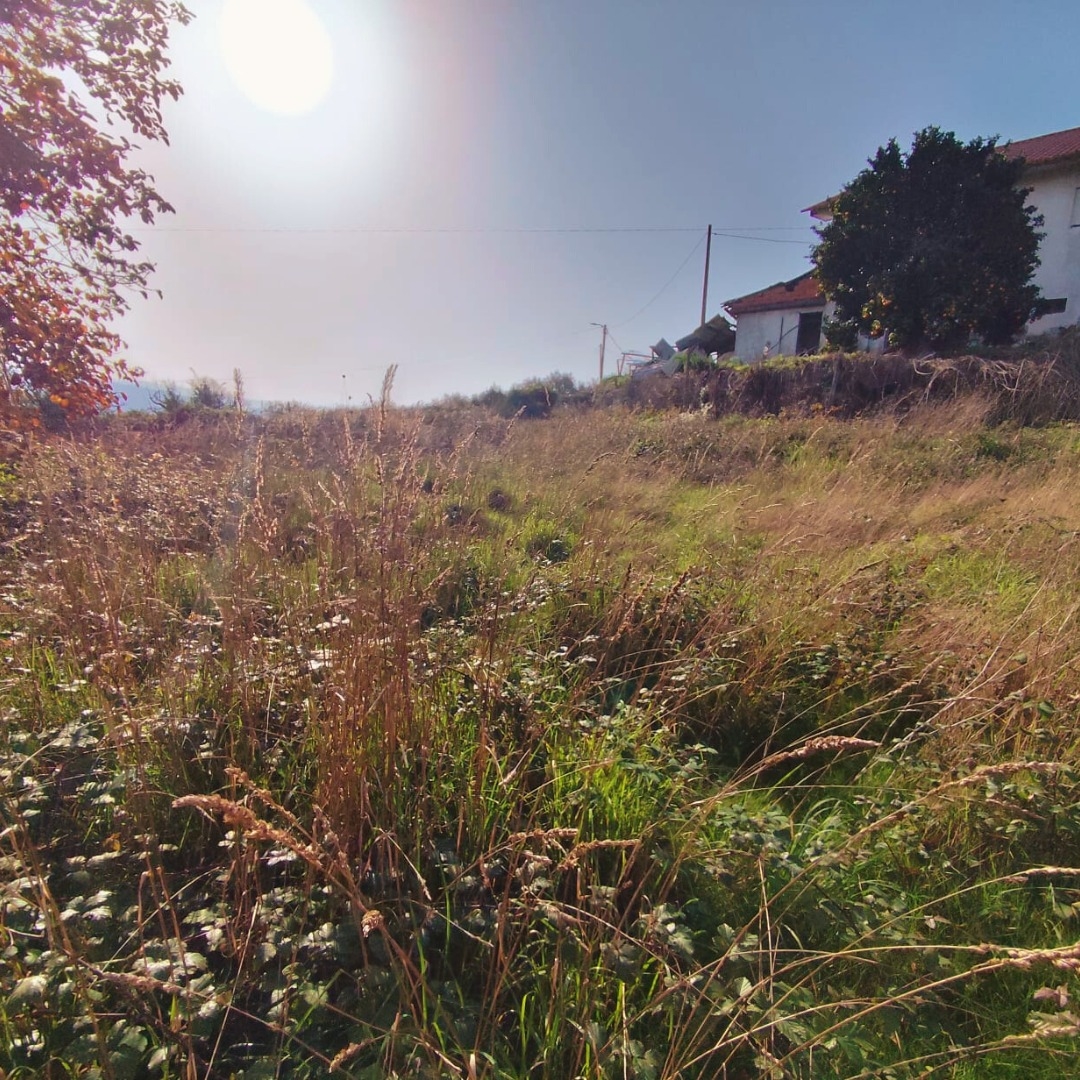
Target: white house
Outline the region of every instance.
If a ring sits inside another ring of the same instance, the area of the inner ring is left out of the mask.
[[[725,303],[725,310],[737,320],[734,352],[738,359],[749,362],[773,355],[787,355],[818,352],[821,346],[823,317],[833,309],[822,293],[813,272],[809,271],[793,280],[777,284]]]
[[[1041,333],[1080,322],[1080,127],[1007,144],[1002,148],[1007,158],[1024,158],[1023,185],[1031,189],[1029,201],[1044,218],[1039,265],[1033,280],[1042,293],[1038,316],[1029,326],[1029,333]],[[818,287],[812,272],[730,301],[723,306],[737,321],[735,355],[746,362],[769,355],[788,355],[817,351],[822,344],[821,323],[833,311]],[[830,219],[831,197],[806,209],[815,218],[823,222]],[[881,348],[884,342],[863,340],[860,344]]]
[[[1007,157],[1024,159],[1023,185],[1032,189],[1028,200],[1044,218],[1043,237],[1040,247],[1040,263],[1033,280],[1042,292],[1041,315],[1030,326],[1030,333],[1039,333],[1080,322],[1080,127],[1029,139],[1010,143],[1003,148]]]

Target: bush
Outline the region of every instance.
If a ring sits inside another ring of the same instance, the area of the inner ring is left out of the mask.
[[[472,403],[494,409],[499,415],[509,419],[518,415],[528,418],[545,418],[559,405],[582,401],[583,388],[578,387],[572,376],[564,373],[553,373],[545,378],[528,380],[512,386],[507,391],[493,387],[472,399]]]
[[[217,410],[228,407],[231,403],[225,386],[220,382],[205,376],[195,376],[191,382],[191,403],[198,408]]]
[[[187,396],[173,383],[165,383],[161,389],[151,394],[151,403],[169,419],[179,422],[189,419],[193,414],[202,411],[220,411],[235,405],[237,400],[230,395],[223,383],[207,376],[194,375],[190,383],[190,392]],[[238,383],[238,388],[243,384]]]

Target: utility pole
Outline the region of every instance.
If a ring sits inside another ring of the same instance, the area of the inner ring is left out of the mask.
[[[700,325],[704,326],[707,320],[707,303],[710,265],[712,230],[712,225],[709,223],[707,231],[703,286],[701,313],[701,321]]]
[[[606,350],[606,343],[608,336],[608,328],[607,324],[601,324],[593,322],[591,325],[602,328],[602,337],[599,352],[599,381],[602,382],[604,375],[604,366]]]

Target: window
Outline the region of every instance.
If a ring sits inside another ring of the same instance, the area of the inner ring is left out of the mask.
[[[800,355],[818,352],[820,347],[823,314],[821,311],[800,313],[799,318],[795,352]]]
[[[1080,187],[1077,187],[1074,192],[1074,196],[1071,220],[1071,227],[1080,227]]]
[[[1033,315],[1036,319],[1047,315],[1064,313],[1067,306],[1067,298],[1054,298],[1052,299],[1040,299],[1036,303]]]

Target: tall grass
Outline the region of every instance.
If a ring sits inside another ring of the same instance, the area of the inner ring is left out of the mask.
[[[508,421],[470,408],[427,415],[392,409],[385,395],[364,413],[205,417],[159,431],[118,424],[91,439],[44,442],[25,454],[4,493],[3,628],[7,650],[0,732],[0,1068],[9,1076],[827,1077],[1073,1075],[1079,1025],[1080,804],[1076,778],[1078,512],[1073,499],[1080,448],[1073,427],[988,428],[961,403],[894,420],[607,413]]]

